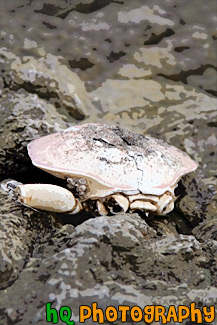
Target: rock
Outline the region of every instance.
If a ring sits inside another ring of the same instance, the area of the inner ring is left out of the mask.
[[[172,235],[157,236],[154,230],[136,214],[121,214],[114,217],[100,217],[86,221],[73,229],[69,225],[56,229],[49,238],[44,237],[45,229],[42,234],[38,233],[37,245],[34,245],[32,253],[16,281],[9,287],[1,292],[1,300],[3,315],[12,322],[21,317],[23,323],[27,324],[31,321],[43,325],[45,317],[45,303],[50,301],[55,309],[67,304],[72,310],[72,319],[78,323],[79,304],[91,306],[93,301],[98,303],[98,307],[104,309],[109,305],[116,307],[121,304],[130,306],[137,305],[144,309],[144,305],[157,304],[160,300],[165,307],[171,304],[176,306],[184,304],[189,305],[193,297],[202,304],[214,304],[213,294],[215,290],[211,283],[211,274],[205,266],[210,260],[208,252],[202,253],[202,245],[192,236],[180,235],[176,236]],[[19,309],[17,309],[17,299],[19,299]],[[31,304],[32,308],[27,308]],[[91,324],[88,320],[86,324]]]
[[[77,119],[81,120],[85,117],[89,116],[89,110],[94,108],[87,94],[84,84],[75,73],[69,70],[67,66],[61,63],[62,58],[49,54],[43,57],[36,59],[30,56],[24,56],[21,58],[1,47],[0,52],[2,66],[9,67],[10,71],[7,76],[8,71],[3,75],[6,85],[13,89],[18,88],[23,88],[30,92],[37,93],[39,97],[48,99],[50,103],[59,108],[62,104],[68,110],[70,115]]]
[[[0,233],[0,290],[10,287],[18,280],[19,276],[33,256],[33,250],[40,242],[49,241],[49,238],[52,237],[53,228],[58,226],[58,224],[52,216],[42,213],[37,213],[34,211],[24,207],[21,208],[20,204],[16,202],[13,198],[4,191],[1,187],[2,182],[0,185],[0,220],[1,218]]]
[[[41,99],[35,94],[27,93],[25,90],[21,89],[16,92],[9,90],[3,93],[0,101],[1,119],[0,126],[1,124],[0,151],[0,179],[2,179],[26,172],[27,168],[31,165],[26,148],[27,143],[41,135],[46,135],[46,134],[62,130],[68,126],[63,115],[59,114],[54,106]]]
[[[216,34],[215,23],[216,5],[215,0],[210,1],[209,6],[199,5],[194,5],[190,2],[169,1],[165,2],[148,0],[144,4],[144,0],[115,2],[108,0],[102,2],[90,0],[86,1],[60,2],[56,0],[52,1],[33,2],[29,5],[21,5],[8,2],[2,8],[2,27],[1,39],[2,46],[9,48],[15,48],[18,56],[23,56],[23,53],[37,57],[45,52],[64,57],[73,71],[77,73],[81,79],[86,81],[89,90],[97,89],[106,79],[120,79],[119,70],[129,63],[143,69],[152,71],[150,75],[154,81],[160,73],[167,80],[187,83],[194,87],[200,86],[212,94],[216,94],[216,62],[215,47]]]
[[[77,323],[79,303],[86,305],[95,302],[103,309],[109,305],[127,304],[132,305],[187,305],[194,300],[198,307],[216,305],[216,240],[217,192],[216,165],[217,146],[216,129],[216,31],[215,27],[216,1],[211,0],[207,6],[204,2],[176,1],[141,1],[85,1],[61,2],[55,1],[32,1],[27,5],[25,1],[5,1],[1,8],[1,25],[0,122],[0,179],[11,177],[23,182],[54,182],[31,166],[25,147],[28,141],[45,134],[58,131],[80,121],[117,124],[164,140],[187,152],[200,165],[196,173],[189,175],[183,180],[175,210],[163,219],[151,215],[143,221],[144,215],[121,215],[113,217],[92,218],[89,214],[72,221],[70,216],[58,216],[36,212],[22,207],[1,191],[0,252],[1,259],[0,264],[1,275],[0,324],[45,324],[45,303],[51,301],[58,308],[65,304],[72,308],[72,317]],[[128,325],[133,323],[127,318]],[[90,320],[84,324],[93,324]]]

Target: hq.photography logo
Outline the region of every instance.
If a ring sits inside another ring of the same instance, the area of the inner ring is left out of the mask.
[[[160,305],[148,305],[143,308],[136,306],[131,307],[126,305],[121,305],[117,307],[109,306],[104,310],[98,307],[95,301],[91,306],[81,305],[79,308],[79,323],[84,323],[88,320],[92,322],[92,323],[103,324],[107,321],[111,323],[118,321],[124,324],[130,320],[135,323],[144,320],[147,324],[151,324],[153,322],[161,322],[161,324],[167,324],[171,322],[177,322],[181,324],[185,320],[187,319],[198,324],[202,324],[205,320],[206,323],[212,323],[215,319],[215,306],[205,306],[200,309],[196,308],[196,304],[192,302],[189,307],[184,305],[176,306],[172,305],[167,308]],[[47,323],[56,324],[60,321],[66,324],[71,325],[77,324],[72,317],[72,311],[70,307],[66,306],[62,306],[61,308],[57,309],[53,307],[51,302],[46,302],[46,319]]]

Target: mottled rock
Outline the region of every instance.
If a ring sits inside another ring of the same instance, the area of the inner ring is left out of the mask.
[[[27,143],[41,135],[46,135],[46,134],[62,130],[68,126],[64,116],[58,113],[53,105],[46,102],[45,100],[41,99],[35,94],[27,93],[25,90],[21,89],[17,92],[8,90],[2,94],[0,101],[0,112],[1,116],[0,129],[0,179],[2,179],[23,173],[31,165],[26,148]]]
[[[31,56],[24,56],[21,58],[10,52],[5,48],[0,48],[1,64],[4,68],[8,67],[10,70],[3,74],[3,78],[7,86],[12,89],[23,88],[30,92],[37,93],[40,97],[45,98],[51,103],[57,107],[61,107],[63,105],[72,117],[82,120],[85,117],[89,116],[90,110],[94,110],[94,107],[88,97],[84,84],[75,73],[70,70],[67,66],[61,63],[62,58],[51,54],[48,54],[37,59]]]
[[[139,68],[151,70],[151,75],[154,80],[159,73],[166,79],[187,83],[195,87],[199,86],[213,94],[216,94],[216,28],[215,24],[216,0],[209,0],[209,7],[201,0],[186,1],[181,2],[177,0],[163,2],[159,0],[146,0],[145,5],[143,0],[130,1],[126,0],[114,2],[110,0],[98,1],[91,0],[85,1],[75,1],[71,2],[54,0],[39,2],[34,1],[27,5],[25,0],[17,3],[7,2],[2,3],[2,21],[1,41],[4,47],[15,49],[18,56],[25,54],[37,56],[45,52],[63,56],[67,61],[70,67],[86,82],[91,90],[98,87],[106,79],[117,78],[121,67],[127,64],[134,64]]]
[[[66,303],[72,308],[74,321],[78,319],[78,304],[90,304],[95,301],[104,308],[111,304],[136,304],[187,305],[193,300],[200,307],[217,303],[216,278],[216,232],[217,198],[216,159],[217,155],[216,120],[216,20],[216,0],[210,0],[208,5],[203,0],[181,1],[140,0],[106,1],[32,1],[18,1],[1,1],[1,44],[2,48],[0,86],[1,103],[0,108],[0,167],[1,179],[14,176],[19,181],[54,182],[30,166],[25,146],[31,140],[39,136],[65,128],[72,122],[86,118],[86,122],[104,122],[108,124],[119,124],[135,131],[152,135],[178,147],[193,157],[200,165],[196,173],[184,178],[175,210],[165,218],[149,217],[146,222],[136,215],[122,215],[110,219],[106,217],[82,222],[91,216],[78,216],[76,220],[68,216],[61,216],[61,227],[51,215],[34,212],[15,203],[1,192],[0,244],[3,249],[0,264],[2,289],[0,293],[0,324],[45,324],[45,302],[50,300],[56,308]],[[83,81],[91,94],[86,92]]]
[[[33,252],[36,246],[41,242],[48,241],[52,236],[53,228],[58,226],[58,224],[54,218],[50,215],[37,213],[27,208],[23,207],[18,203],[9,195],[5,192],[3,190],[0,185],[0,220],[1,218],[0,228],[0,290],[12,286],[17,280],[22,270],[24,270],[29,261],[33,256]]]
[[[157,236],[154,230],[147,225],[137,214],[125,215],[110,217],[101,217],[89,220],[73,229],[68,225],[54,232],[47,242],[40,243],[33,250],[32,255],[28,260],[24,269],[20,272],[19,277],[8,289],[1,292],[1,303],[4,307],[3,314],[12,322],[21,317],[23,323],[35,322],[43,325],[45,317],[45,302],[52,301],[54,307],[59,308],[64,305],[68,305],[72,310],[72,319],[78,321],[79,304],[90,305],[93,301],[97,302],[100,309],[110,305],[117,307],[119,304],[132,306],[137,305],[143,307],[149,304],[156,304],[160,301],[164,306],[184,304],[188,305],[193,298],[203,304],[214,304],[215,298],[211,298],[215,290],[211,285],[211,272],[203,266],[210,262],[209,256],[206,252],[202,254],[202,246],[193,236],[177,235]],[[19,299],[20,310],[17,310],[17,299]],[[29,303],[35,307],[28,308]],[[91,324],[88,320],[86,324]]]

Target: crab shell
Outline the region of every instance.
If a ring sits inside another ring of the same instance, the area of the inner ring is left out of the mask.
[[[74,126],[64,131],[45,136],[30,142],[28,146],[28,152],[33,164],[37,167],[57,177],[65,179],[85,179],[87,183],[87,190],[84,196],[80,198],[80,201],[85,201],[89,199],[94,200],[111,196],[113,194],[122,194],[128,198],[132,198],[136,195],[143,195],[153,199],[158,198],[166,194],[171,193],[174,202],[174,189],[182,176],[195,170],[198,165],[185,153],[180,150],[161,141],[145,135],[135,133],[127,129],[116,126],[110,126],[103,124],[88,123],[82,125]],[[134,201],[129,199],[130,202]]]

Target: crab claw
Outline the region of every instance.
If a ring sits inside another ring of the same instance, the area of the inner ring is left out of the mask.
[[[106,202],[106,206],[112,214],[115,214],[121,212],[125,212],[127,211],[129,207],[129,203],[128,199],[124,196],[120,194],[113,194],[115,195],[111,195]]]
[[[74,196],[71,192],[66,189],[59,186],[48,184],[27,184],[23,185],[18,185],[16,189],[18,196],[19,201],[24,205],[37,209],[43,210],[60,213],[69,212],[74,211],[77,207],[77,202]]]
[[[73,215],[79,213],[83,208],[82,204],[81,203],[77,198],[76,201],[76,206],[74,210],[69,213]]]

